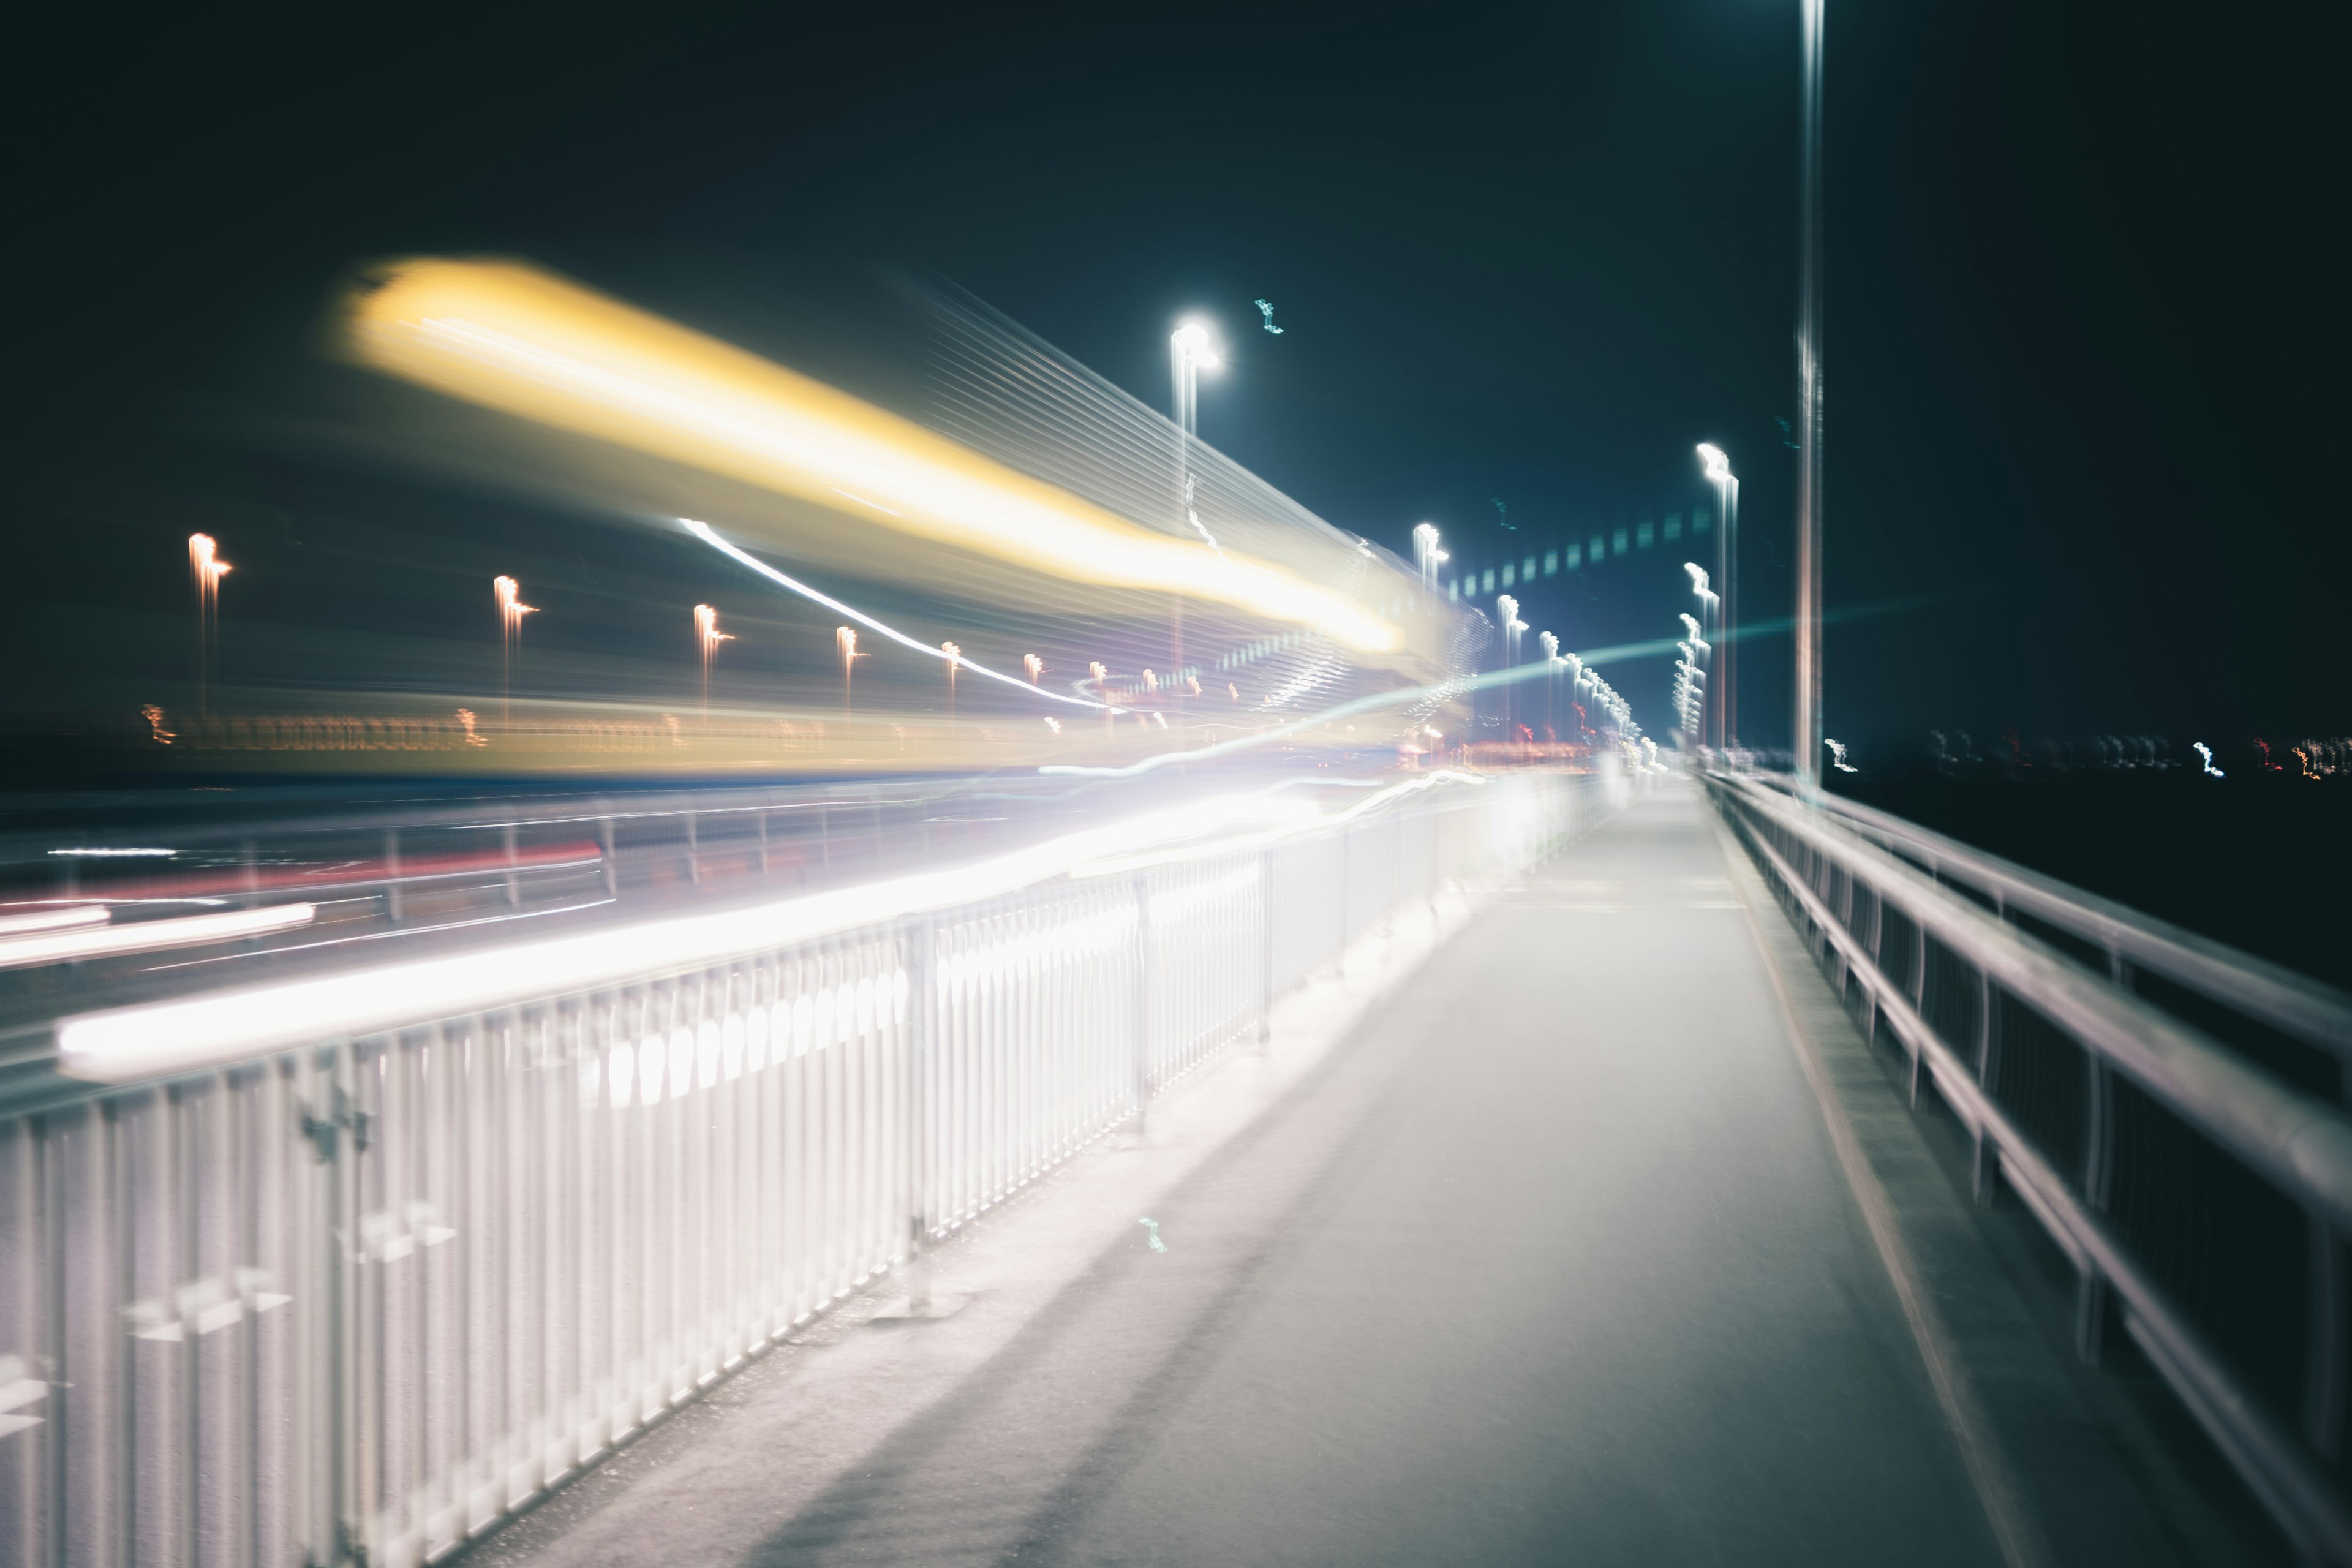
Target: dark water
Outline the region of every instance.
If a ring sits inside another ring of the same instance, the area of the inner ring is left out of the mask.
[[[2235,769],[2220,780],[2183,768],[1938,775],[1926,771],[1907,776],[1839,775],[1837,792],[2190,930],[2347,990],[2352,984],[2352,777],[2312,779],[2282,772]]]

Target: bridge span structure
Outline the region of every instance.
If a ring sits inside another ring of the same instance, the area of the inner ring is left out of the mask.
[[[0,1101],[0,1552],[24,1563],[312,1564],[485,1562],[1520,1561],[2352,1562],[2345,1470],[2352,1003],[2326,988],[1888,817],[1751,774],[1593,774],[1544,764],[1212,795],[787,895],[753,879],[719,901],[614,906],[603,919],[68,1014]]]

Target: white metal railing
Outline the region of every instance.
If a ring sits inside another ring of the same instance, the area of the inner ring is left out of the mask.
[[[1841,818],[1849,828],[1941,880],[1970,889],[2005,917],[2026,916],[2100,954],[2114,977],[2126,984],[2142,974],[2158,976],[2250,1021],[2352,1065],[2352,1000],[2332,986],[2007,860],[1859,802],[1823,793],[1814,802]],[[1785,775],[1760,773],[1747,776],[1785,793],[1794,793],[1793,781]]]
[[[253,1565],[423,1563],[474,1536],[785,1332],[1142,1110],[1167,1083],[1263,1026],[1271,1000],[1381,921],[1456,882],[1514,870],[1599,816],[1592,781],[1532,772],[1381,793],[1344,816],[1156,847],[1088,837],[1059,859],[830,896],[509,948],[507,964],[455,958],[404,967],[400,983],[321,990],[315,979],[80,1021],[62,1030],[67,1067],[101,1081],[77,1097],[0,1117],[0,1557],[13,1563]]]
[[[1997,916],[1885,846],[1885,824],[1868,833],[1752,779],[1717,774],[1706,781],[1718,806],[1874,1037],[1883,1031],[1909,1059],[1913,1097],[1927,1081],[1974,1139],[1979,1192],[2002,1178],[2077,1270],[2077,1349],[2095,1363],[2111,1313],[2261,1499],[2306,1560],[2352,1563],[2352,1513],[2343,1486],[2352,1365],[2352,1120],[2338,1104],[2283,1080],[2199,1029]],[[2051,906],[2053,883],[2032,890],[2053,924],[2116,923],[2106,909],[2074,915]]]

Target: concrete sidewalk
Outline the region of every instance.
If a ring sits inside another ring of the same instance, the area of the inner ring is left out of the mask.
[[[1083,1159],[939,1257],[938,1289],[971,1303],[937,1322],[843,1314],[656,1431],[469,1555],[477,1563],[1999,1563],[2004,1556],[1885,1260],[1844,1174],[1720,843],[1696,795],[1676,787],[1650,799],[1496,900],[1340,1034],[1346,997],[1323,1002],[1336,1049],[1306,1044],[1227,1063],[1153,1112],[1153,1143]],[[1410,935],[1387,962],[1411,966],[1428,940]]]

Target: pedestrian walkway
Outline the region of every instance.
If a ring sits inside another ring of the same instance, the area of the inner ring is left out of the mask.
[[[1244,1129],[1224,1139],[1144,1215],[1076,1200],[1087,1182],[1117,1183],[1118,1152],[1069,1174],[1055,1236],[1023,1244],[1021,1204],[998,1223],[993,1279],[946,1249],[937,1266],[952,1317],[837,1325],[775,1373],[624,1453],[546,1511],[476,1549],[478,1562],[838,1563],[1996,1563],[2036,1561],[2033,1544],[1997,1534],[2001,1510],[1922,1351],[1918,1302],[1907,1308],[1817,1100],[1721,837],[1692,792],[1654,795],[1496,898]]]

